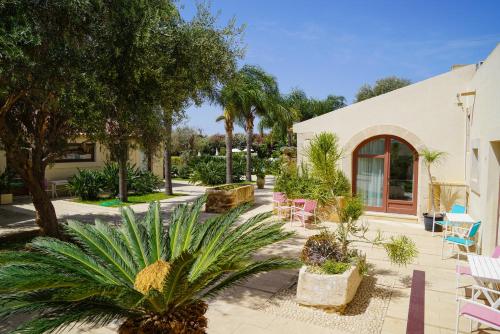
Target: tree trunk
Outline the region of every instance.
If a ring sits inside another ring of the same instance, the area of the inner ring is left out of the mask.
[[[172,165],[171,164],[172,132],[172,112],[165,112],[165,132],[164,163],[165,185],[165,195],[173,195],[173,191],[171,173],[171,169]]]
[[[62,234],[58,222],[55,210],[50,198],[45,189],[45,166],[42,161],[42,156],[41,152],[32,152],[31,157],[17,151],[6,151],[10,163],[9,166],[22,178],[29,190],[36,212],[35,222],[40,229],[41,235],[62,239]]]
[[[119,199],[123,202],[128,202],[127,176],[127,172],[128,152],[128,143],[125,141],[120,141],[119,148],[118,147],[119,152],[118,156],[119,178]]]
[[[430,166],[428,166],[427,169],[430,185],[430,193],[431,205],[433,216],[436,212],[435,201],[434,194],[434,190],[432,177],[430,169]]]
[[[287,132],[287,146],[290,147],[292,146],[292,139],[293,131],[292,129],[288,129]]]
[[[35,221],[40,229],[41,235],[62,239],[62,235],[59,226],[56,213],[53,205],[51,201],[49,196],[45,190],[43,186],[39,185],[38,182],[34,181],[34,185],[28,185],[31,195],[34,206],[36,210],[36,217]]]
[[[226,183],[228,184],[233,183],[232,174],[233,169],[232,158],[232,124],[226,124],[226,135],[225,139],[226,151]],[[228,121],[225,122],[228,123]]]
[[[252,170],[251,153],[253,134],[253,116],[252,118],[248,118],[246,122],[246,132],[247,130],[246,136],[247,134],[246,143],[247,146],[246,151],[246,180],[248,181],[252,181]]]

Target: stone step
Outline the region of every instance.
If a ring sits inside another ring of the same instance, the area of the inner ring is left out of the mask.
[[[403,214],[389,213],[382,212],[366,211],[361,218],[363,220],[367,222],[373,221],[377,222],[382,221],[388,221],[408,223],[416,224],[419,223],[418,216],[414,215]]]

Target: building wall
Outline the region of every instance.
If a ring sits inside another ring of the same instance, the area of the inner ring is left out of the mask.
[[[53,180],[60,180],[67,179],[77,173],[78,169],[101,169],[109,159],[110,155],[109,150],[103,145],[97,143],[96,146],[95,157],[95,161],[91,162],[72,162],[56,163],[48,167],[46,171],[46,177],[48,181]],[[147,168],[147,164],[144,160],[145,156],[139,149],[132,149],[129,154],[129,160],[131,164],[135,164],[138,167]],[[163,159],[160,153],[153,158],[153,173],[163,178]],[[6,164],[5,151],[0,151],[0,172],[4,171]],[[84,138],[79,138],[74,142],[83,142]]]
[[[469,136],[469,146],[467,152],[467,181],[471,186],[469,211],[472,216],[482,222],[482,226],[480,230],[482,250],[484,254],[490,254],[495,246],[500,242],[498,214],[500,171],[500,108],[499,97],[500,75],[500,44],[488,57],[479,68],[464,92],[475,92],[475,95],[462,96],[461,98],[469,115],[470,132]],[[473,163],[473,150],[477,150],[477,162]]]
[[[388,93],[346,107],[312,119],[294,125],[294,130],[297,134],[298,148],[298,162],[305,159],[303,153],[309,141],[314,135],[324,131],[334,132],[339,137],[339,141],[344,150],[344,157],[342,161],[342,168],[351,179],[352,169],[352,152],[361,141],[378,134],[388,134],[398,136],[406,140],[418,150],[424,147],[447,152],[447,157],[443,164],[434,170],[435,178],[441,181],[465,183],[465,113],[458,105],[457,94],[471,79],[475,72],[475,65],[467,65],[434,77]],[[418,192],[417,211],[418,216],[427,210],[428,194],[428,179],[422,163],[419,158]]]

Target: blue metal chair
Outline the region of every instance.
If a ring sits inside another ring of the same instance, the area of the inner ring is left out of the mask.
[[[464,228],[456,226],[452,226],[452,231],[451,235],[445,237],[443,241],[443,250],[445,242],[452,245],[452,254],[454,251],[456,245],[458,250],[457,255],[457,263],[460,259],[460,246],[465,247],[467,253],[470,253],[470,247],[474,246],[475,242],[474,238],[478,232],[481,222],[479,221],[473,224],[468,228]]]

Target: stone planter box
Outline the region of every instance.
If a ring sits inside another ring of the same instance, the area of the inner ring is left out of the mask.
[[[206,208],[206,212],[213,213],[223,213],[244,203],[254,203],[254,185],[231,185],[226,185],[209,188],[206,191],[207,195]]]
[[[11,204],[13,201],[13,194],[9,193],[7,194],[0,194],[0,205]]]
[[[331,309],[342,312],[345,307],[354,297],[362,279],[357,266],[353,266],[342,274],[333,275],[319,274],[307,272],[307,267],[303,266],[300,271],[297,288],[297,301],[299,304],[318,307],[322,308]]]

